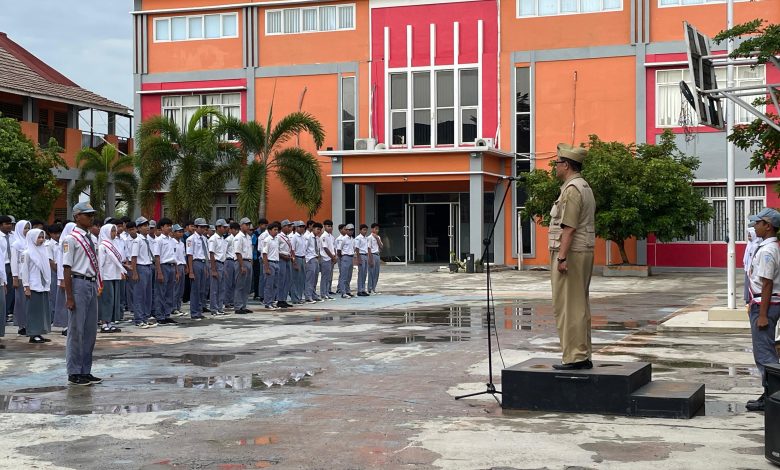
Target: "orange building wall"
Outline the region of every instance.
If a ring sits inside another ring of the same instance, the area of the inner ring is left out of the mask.
[[[244,33],[243,29],[242,10],[218,10],[216,11],[200,11],[192,13],[149,15],[147,20],[148,58],[148,73],[179,72],[240,68],[243,66],[242,45]],[[162,42],[154,42],[154,19],[193,14],[227,13],[238,12],[238,38],[207,39],[197,40]]]

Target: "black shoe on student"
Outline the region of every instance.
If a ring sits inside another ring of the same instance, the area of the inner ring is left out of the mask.
[[[281,302],[277,302],[277,307],[284,308],[291,308],[294,306],[284,301],[279,301]]]
[[[203,313],[211,313],[211,310],[209,308],[205,307],[203,307],[202,310]]]
[[[248,312],[243,309],[238,309],[234,311],[234,313],[240,315],[244,315],[248,313]]]
[[[20,328],[18,331],[18,335],[21,336],[26,336],[26,328]]]
[[[44,338],[40,336],[32,336],[34,337],[30,337],[29,342],[30,343],[40,344],[45,342]]]
[[[244,313],[253,313],[253,310],[251,310],[247,308],[243,308]]]
[[[81,375],[69,375],[68,378],[68,384],[71,385],[85,386],[89,386],[93,383],[88,380],[88,379]]]
[[[339,293],[330,291],[329,294],[331,296],[335,296]]]
[[[67,329],[63,329],[65,330],[62,330],[61,334],[62,336],[66,336],[67,338]]]
[[[81,377],[87,380],[92,384],[95,384],[102,383],[103,379],[98,377],[96,377],[91,374],[86,374]]]
[[[366,292],[360,292],[356,295],[363,297],[361,296],[368,296],[370,295]]]
[[[593,365],[591,361],[588,358],[587,360],[570,363],[558,364],[553,364],[553,368],[557,370],[575,370],[588,369],[592,369]]]

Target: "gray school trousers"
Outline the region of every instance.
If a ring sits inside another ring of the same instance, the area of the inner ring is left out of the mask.
[[[191,281],[190,300],[190,312],[191,318],[202,317],[204,304],[203,300],[208,284],[208,270],[205,261],[201,260],[193,260],[192,266],[194,277]]]
[[[224,262],[215,261],[217,275],[215,278],[212,271],[209,276],[210,282],[210,306],[212,313],[223,310],[224,306],[223,300],[224,288],[225,265]]]
[[[250,260],[243,260],[242,263],[246,270],[246,274],[242,274],[240,265],[236,262],[236,268],[235,279],[236,285],[234,303],[235,308],[238,309],[246,308],[249,294],[250,293],[253,276],[252,261]]]
[[[757,325],[759,314],[760,304],[756,303],[752,303],[750,307],[749,318],[751,329],[752,346],[754,359],[758,369],[762,377],[762,383],[765,388],[768,386],[764,364],[778,364],[778,355],[775,345],[775,332],[776,326],[780,317],[780,304],[776,304],[770,305],[768,312],[768,327],[764,329],[759,329]]]
[[[152,306],[152,289],[153,269],[151,265],[137,265],[136,269],[138,273],[138,281],[133,281],[133,293],[134,307],[133,311],[134,315],[134,321],[137,325],[142,322],[146,322],[150,317]]]
[[[270,273],[266,273],[263,264],[263,271],[262,275],[265,277],[264,284],[265,291],[263,297],[265,306],[269,306],[273,304],[276,290],[279,270],[279,262],[269,260],[268,264]]]
[[[306,300],[315,300],[319,299],[316,288],[318,279],[320,272],[320,264],[318,258],[313,258],[305,262],[305,296]]]
[[[366,292],[366,281],[368,274],[368,254],[361,254],[359,263],[358,268],[358,292]]]
[[[221,301],[223,306],[231,305],[232,307],[234,301],[235,285],[235,276],[236,260],[227,258],[225,262],[224,275],[224,280],[222,284],[222,294],[221,292],[222,299]]]
[[[282,260],[281,258],[277,265],[278,267],[278,272],[276,279],[275,300],[286,302],[290,294],[292,271],[292,262],[289,260]],[[274,299],[271,299],[263,302],[267,305]]]
[[[305,281],[306,277],[305,270],[305,258],[296,256],[292,261],[298,268],[297,270],[293,268],[292,273],[290,294],[292,302],[302,302],[304,298]]]
[[[174,309],[180,311],[182,306],[186,275],[185,274],[185,265],[181,264],[177,264],[176,269],[179,275],[179,280],[176,284],[174,304]]]
[[[330,258],[324,257],[320,264],[321,277],[320,282],[320,297],[325,298],[329,296],[332,284],[333,270],[333,263]]]
[[[4,292],[0,286],[0,301],[0,337],[5,337],[6,315],[5,305],[6,301],[6,296]]]
[[[159,318],[165,319],[169,318],[176,307],[176,295],[177,291],[176,272],[177,266],[174,264],[162,264],[161,268],[164,280],[162,284],[158,283],[157,287],[160,293],[160,303]]]
[[[342,255],[339,265],[339,290],[342,295],[347,294],[351,294],[351,287],[350,287],[353,271],[353,263],[354,255]]]
[[[378,283],[379,276],[380,270],[380,257],[378,253],[374,253],[369,256],[373,256],[373,266],[369,267],[368,280],[368,292],[376,292],[376,287]]]
[[[68,315],[68,334],[66,340],[66,365],[68,375],[90,374],[97,331],[98,312],[97,299],[97,282],[73,277],[71,281],[75,307]]]

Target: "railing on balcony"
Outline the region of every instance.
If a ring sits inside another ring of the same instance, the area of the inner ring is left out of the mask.
[[[65,147],[65,139],[66,127],[51,127],[39,126],[38,131],[38,141],[39,145],[46,147],[51,137],[55,138],[60,147]]]

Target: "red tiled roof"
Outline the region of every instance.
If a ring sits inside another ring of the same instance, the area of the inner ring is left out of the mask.
[[[123,114],[129,114],[130,110],[125,106],[103,97],[79,86],[10,39],[5,33],[0,32],[0,90],[26,96],[30,96],[73,104],[88,108],[93,108]]]

